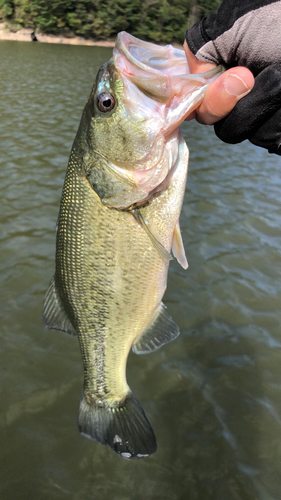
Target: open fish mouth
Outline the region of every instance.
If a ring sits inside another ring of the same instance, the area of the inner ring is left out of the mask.
[[[103,201],[107,206],[123,208],[149,200],[153,194],[165,188],[178,163],[180,134],[177,128],[193,110],[202,102],[208,83],[223,71],[220,66],[204,74],[191,75],[184,51],[169,45],[164,47],[140,40],[126,32],[120,32],[117,38],[112,59],[102,68],[97,85],[98,93],[110,91],[110,85],[114,85],[114,78],[118,83],[117,109],[119,114],[112,111],[116,136],[125,134],[132,153],[128,155],[126,150],[121,150],[120,155],[112,152],[110,146],[106,149],[97,147],[95,151],[104,161],[104,171],[111,180],[112,192],[109,196],[103,197]],[[118,185],[122,195],[116,194]]]
[[[140,70],[144,71],[146,76],[148,72],[156,76],[179,75],[189,74],[190,73],[187,61],[184,54],[184,51],[176,48],[171,45],[165,46],[160,46],[140,40],[133,36],[125,32],[121,32],[118,36],[116,42],[115,50],[123,54],[127,60],[129,75],[131,75]]]
[[[205,73],[193,75],[190,72],[184,51],[171,45],[163,46],[159,46],[152,43],[140,40],[126,32],[121,32],[118,35],[113,53],[113,57],[115,66],[122,76],[128,79],[138,87],[144,94],[161,103],[167,103],[176,95],[180,94],[185,95],[190,91],[194,92],[195,87],[203,87],[209,83],[224,70],[221,66]]]
[[[132,162],[108,161],[108,166],[114,174],[130,184],[134,184],[140,192],[140,199],[145,200],[167,180],[177,162],[178,152],[178,127],[185,119],[202,101],[208,84],[222,72],[222,67],[218,67],[206,73],[191,75],[184,51],[171,45],[161,46],[148,42],[142,41],[124,31],[118,34],[113,54],[112,62],[123,82],[123,94],[122,99],[126,114],[132,123],[138,123],[142,127],[146,127],[146,132],[149,139],[149,146],[146,152]]]

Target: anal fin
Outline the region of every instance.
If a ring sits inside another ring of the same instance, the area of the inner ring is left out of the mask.
[[[177,338],[180,332],[178,327],[176,324],[166,311],[166,306],[161,302],[160,306],[151,324],[147,330],[135,342],[132,347],[133,352],[137,354],[144,354],[152,352],[158,349],[163,345]]]
[[[48,289],[46,293],[43,305],[43,314],[42,312],[43,322],[44,326],[50,329],[59,330],[73,335],[77,335],[77,333],[64,309],[62,302],[57,291],[54,276],[51,281]]]

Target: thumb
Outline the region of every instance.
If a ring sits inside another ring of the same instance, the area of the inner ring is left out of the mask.
[[[196,111],[196,118],[199,123],[208,124],[213,124],[229,114],[239,100],[250,92],[254,85],[254,76],[249,69],[242,67],[236,67],[228,70],[211,83],[208,87],[202,103]]]
[[[220,120],[229,114],[239,100],[250,92],[254,85],[254,77],[250,70],[244,67],[235,67],[226,71],[211,83],[208,87],[203,101],[196,111],[187,117],[187,121],[196,117],[198,123],[208,124],[212,124]],[[185,40],[184,47],[188,63],[191,73],[201,73],[210,70],[216,66],[211,63],[199,61],[191,51]]]

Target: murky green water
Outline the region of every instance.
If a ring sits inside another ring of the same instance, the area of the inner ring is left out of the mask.
[[[249,144],[227,146],[217,140],[211,128],[188,122],[182,128],[191,152],[188,181],[181,223],[190,268],[185,273],[175,261],[170,266],[169,284],[165,300],[171,314],[180,327],[181,337],[154,354],[143,356],[130,355],[128,366],[128,382],[144,408],[157,436],[159,451],[148,459],[130,462],[121,459],[108,448],[79,436],[76,423],[82,380],[82,367],[77,339],[62,333],[45,330],[41,323],[42,299],[54,270],[55,228],[61,191],[69,153],[83,107],[98,67],[110,57],[111,50],[92,47],[77,47],[0,41],[1,217],[0,275],[1,281],[0,365],[1,381],[0,426],[0,500],[108,500],[165,500],[279,500],[281,495],[281,337],[280,329],[281,247],[281,185],[280,160]]]

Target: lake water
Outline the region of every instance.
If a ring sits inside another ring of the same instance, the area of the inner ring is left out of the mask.
[[[280,300],[281,278],[281,159],[245,142],[240,145],[225,145],[216,138],[212,128],[188,122],[181,128],[190,150],[189,174],[181,222],[189,269],[185,272],[174,260],[170,267],[168,287],[164,301],[181,331],[180,337],[153,354],[142,356],[130,355],[127,370],[129,384],[144,408],[157,436],[158,452],[149,458],[132,462],[123,460],[106,447],[79,435],[76,422],[82,382],[82,363],[77,339],[62,333],[43,329],[41,321],[42,300],[54,270],[55,229],[61,191],[70,150],[96,71],[110,57],[111,49],[0,41],[0,110],[1,150],[0,191],[1,198],[0,257],[1,298],[0,349],[1,394],[0,415],[0,500],[139,500],[145,498],[152,500],[281,500],[281,317]]]

